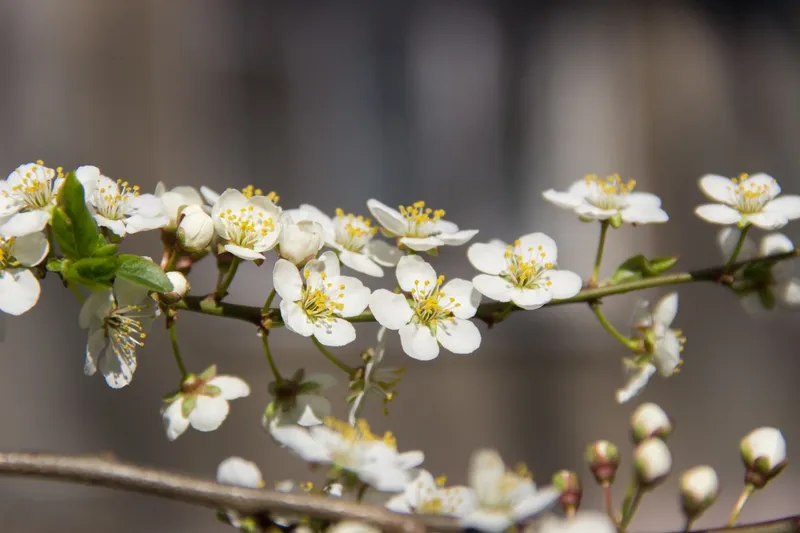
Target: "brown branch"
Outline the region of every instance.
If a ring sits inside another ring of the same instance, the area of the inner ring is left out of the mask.
[[[219,484],[199,478],[165,472],[123,463],[102,457],[70,456],[36,453],[13,453],[0,453],[0,473],[12,476],[37,477],[125,490],[218,509],[234,510],[247,515],[268,511],[273,513],[299,515],[334,521],[348,519],[366,522],[386,531],[398,533],[424,533],[428,530],[444,533],[456,533],[462,531],[455,519],[437,516],[413,516],[393,513],[384,508],[330,497],[292,494],[260,489],[251,489]],[[800,533],[800,515],[751,525],[700,530],[694,533]]]

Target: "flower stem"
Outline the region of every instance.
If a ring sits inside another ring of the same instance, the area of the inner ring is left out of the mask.
[[[173,354],[179,370],[183,379],[188,375],[180,353],[178,343],[174,317],[168,317],[167,319],[170,338]]]
[[[611,484],[608,482],[604,482],[602,485],[603,496],[605,509],[609,519],[613,522],[616,527],[619,523],[619,518],[614,508],[613,503],[613,494]]]
[[[169,272],[174,270],[181,255],[176,250],[172,250],[171,254],[167,263],[164,269],[164,272]]]
[[[355,369],[347,365],[341,361],[332,354],[315,338],[317,337],[311,337],[314,344],[324,356],[336,366],[344,372],[351,376],[355,373]]]
[[[85,298],[77,287],[72,283],[68,283],[68,287],[73,294],[75,295],[79,302],[79,303],[83,304],[85,300]]]
[[[270,292],[264,305],[262,308],[262,312],[268,312],[273,301],[276,295],[276,290],[273,288]]]
[[[279,385],[283,380],[283,378],[280,373],[275,363],[270,350],[268,337],[269,335],[269,330],[262,330],[261,333],[262,342],[264,349],[267,361],[274,376]]]
[[[733,526],[735,525],[744,506],[755,490],[755,486],[749,482],[745,486],[733,508],[728,521],[728,526]]]
[[[643,493],[641,487],[634,481],[633,490],[629,492],[629,497],[626,497],[627,506],[624,506],[622,518],[619,524],[618,530],[623,533],[627,530],[627,528],[636,512],[640,503]]]
[[[730,272],[732,267],[740,253],[744,243],[746,239],[746,235],[751,225],[748,225],[740,230],[740,234],[735,247],[730,257],[725,266],[725,271]]]
[[[616,339],[632,351],[638,351],[640,347],[638,341],[623,335],[609,322],[602,311],[600,302],[594,301],[589,304],[592,310],[602,326]]]
[[[606,239],[607,234],[610,224],[608,220],[604,220],[600,222],[601,225],[599,241],[593,270],[591,275],[590,282],[591,285],[596,285],[599,275],[600,268],[602,261]]]
[[[227,291],[238,269],[241,259],[235,256],[234,256],[232,261],[226,274],[221,283],[219,284],[215,293],[216,298],[219,300],[223,298],[227,295]]]

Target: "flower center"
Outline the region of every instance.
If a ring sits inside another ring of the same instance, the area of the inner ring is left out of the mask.
[[[324,423],[327,427],[339,434],[343,439],[351,443],[367,443],[382,442],[391,448],[396,450],[396,439],[392,432],[386,432],[382,435],[377,435],[372,432],[367,421],[363,419],[358,419],[354,427],[345,422],[332,417],[326,417]]]
[[[141,320],[146,317],[152,317],[153,313],[146,310],[144,306],[138,305],[115,308],[106,318],[104,326],[105,334],[115,355],[130,357],[135,351],[137,347],[143,347],[146,336]]]
[[[301,298],[298,303],[312,321],[322,320],[333,321],[334,315],[340,313],[345,305],[338,300],[343,299],[345,286],[344,284],[339,285],[338,290],[341,292],[336,293],[332,282],[329,281],[325,272],[320,273],[319,285],[309,284],[310,271],[304,271],[304,276],[306,280],[306,284],[303,288]],[[330,295],[330,291],[334,291],[333,297]]]
[[[18,266],[18,262],[14,260],[12,254],[15,241],[15,238],[11,237],[5,238],[0,235],[0,272],[10,267]]]
[[[743,173],[736,177],[731,178],[733,185],[732,193],[733,197],[732,202],[741,213],[751,214],[760,212],[766,203],[771,199],[770,192],[772,188],[770,187],[771,183],[766,183],[752,182],[747,173]]]
[[[407,230],[406,237],[424,238],[436,232],[435,227],[435,223],[439,221],[445,215],[445,211],[440,209],[435,210],[426,206],[425,201],[418,201],[409,206],[399,206],[399,211],[406,220]]]
[[[56,171],[43,166],[43,161],[39,160],[23,172],[19,168],[14,171],[20,178],[20,182],[11,187],[10,191],[2,191],[3,196],[13,198],[17,203],[22,205],[21,211],[32,211],[45,208],[55,203],[58,183],[55,178],[63,178],[63,170],[60,166]]]
[[[275,231],[275,226],[273,218],[265,211],[252,205],[239,208],[239,212],[236,212],[229,208],[218,213],[225,226],[227,239],[231,242],[239,246],[252,249],[258,241],[267,236],[270,232]]]
[[[624,182],[618,174],[615,174],[602,179],[594,174],[585,176],[585,182],[589,189],[587,200],[597,208],[614,210],[624,207],[625,203],[625,197],[634,190],[636,183],[635,179]]]
[[[242,189],[242,193],[245,197],[249,199],[255,196],[263,196],[263,190],[259,188],[256,188],[252,185],[248,185]],[[265,197],[275,204],[279,202],[280,198],[275,191],[270,191]]]
[[[521,243],[518,239],[513,245],[508,245],[505,253],[505,257],[508,271],[502,277],[519,288],[530,289],[548,288],[553,285],[547,273],[554,268],[553,262],[547,261],[546,254],[543,250],[543,246],[539,245],[536,249],[529,247],[523,251]]]
[[[414,301],[414,315],[413,320],[430,328],[434,329],[439,321],[444,320],[449,320],[453,318],[452,310],[462,305],[452,297],[447,298],[445,294],[440,290],[445,278],[441,274],[433,284],[429,279],[422,282],[419,280],[414,280],[414,288],[411,289],[411,294]]]
[[[415,510],[419,514],[433,514],[437,515],[441,514],[445,511],[444,507],[444,503],[441,497],[437,496],[431,497],[430,496],[426,497],[424,495],[419,505]]]
[[[131,186],[127,181],[117,180],[115,184],[109,182],[105,185],[97,189],[94,194],[94,203],[98,213],[107,219],[112,220],[119,220],[125,217],[128,213],[128,209],[130,200],[139,195],[139,187],[135,185]]]
[[[341,208],[337,208],[335,212],[336,213],[335,228],[335,241],[345,249],[359,254],[377,232],[377,228],[371,226],[372,222],[371,220],[360,215],[356,216],[351,213],[345,214]]]

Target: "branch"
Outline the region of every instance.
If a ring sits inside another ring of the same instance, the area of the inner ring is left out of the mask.
[[[125,490],[213,508],[233,510],[249,515],[267,511],[282,514],[305,515],[315,518],[334,521],[348,519],[366,522],[386,531],[401,533],[424,533],[428,530],[443,533],[456,533],[462,531],[455,519],[438,516],[406,515],[394,513],[384,508],[330,497],[290,494],[260,489],[251,489],[219,484],[202,479],[131,465],[100,457],[73,456],[33,453],[0,453],[0,474],[51,479]],[[800,533],[800,515],[756,524],[695,531],[695,533]]]
[[[692,271],[660,275],[647,278],[582,290],[576,295],[570,298],[550,301],[545,307],[577,303],[591,302],[606,297],[657,287],[698,282],[710,282],[721,283],[727,272],[735,272],[744,267],[767,263],[775,263],[787,260],[800,255],[800,250],[793,250],[785,253],[738,262],[730,267],[723,265]],[[176,308],[209,315],[220,316],[242,320],[261,327],[264,323],[263,319],[267,319],[269,327],[280,327],[284,325],[278,309],[270,309],[266,316],[262,318],[262,308],[224,302],[216,302],[213,298],[187,295],[182,301],[175,305]],[[492,325],[497,321],[497,316],[507,308],[508,304],[500,302],[490,302],[479,305],[475,318]],[[370,310],[346,320],[355,323],[376,321]],[[510,311],[519,311],[522,309],[515,306]]]

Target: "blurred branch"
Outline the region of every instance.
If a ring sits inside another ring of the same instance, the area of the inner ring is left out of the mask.
[[[315,518],[334,521],[348,519],[366,522],[386,531],[401,533],[423,533],[427,530],[445,533],[461,532],[456,520],[447,517],[396,514],[384,508],[330,497],[291,494],[260,489],[251,489],[219,484],[202,479],[126,464],[102,457],[73,456],[33,453],[0,453],[0,474],[51,479],[131,491],[218,509],[234,510],[249,516],[264,511],[281,514],[306,515]],[[757,524],[695,531],[697,533],[800,533],[800,515]]]

